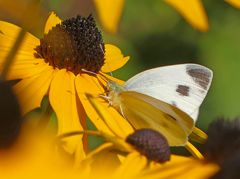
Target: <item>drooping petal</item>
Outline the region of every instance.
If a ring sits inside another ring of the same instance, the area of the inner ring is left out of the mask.
[[[53,27],[60,23],[61,23],[61,19],[54,13],[56,12],[51,12],[49,15],[45,25],[44,32],[46,35],[49,31],[50,29],[51,31],[52,27]]]
[[[195,28],[201,31],[207,31],[208,29],[208,20],[201,0],[165,0],[166,4],[167,3],[176,9],[185,19],[185,20]]]
[[[101,69],[101,71],[105,72],[105,73],[114,71],[120,68],[125,65],[128,61],[130,57],[128,56],[124,57],[120,49],[115,46],[110,44],[106,44],[105,47],[105,63]]]
[[[40,104],[44,96],[45,95],[46,95],[50,86],[51,81],[54,75],[54,70],[49,67],[49,68],[45,70],[38,75],[30,77],[22,80],[14,86],[15,93],[16,93],[18,98],[21,105],[20,105],[22,109],[22,113],[25,114],[35,108],[40,107]]]
[[[125,1],[123,0],[94,0],[94,1],[99,17],[100,20],[104,29],[109,32],[112,33],[116,33],[118,28],[118,26],[122,12],[124,4]]]
[[[77,92],[80,99],[88,116],[97,128],[97,129],[105,132],[106,133],[112,134],[116,134],[121,137],[124,138],[133,131],[132,127],[130,125],[114,108],[109,106],[108,102],[107,102],[99,97],[100,94],[104,94],[104,91],[97,78],[95,77],[90,76],[86,74],[82,74],[77,76],[75,81],[76,85]],[[89,101],[88,97],[87,99],[86,93],[94,96],[98,106],[100,108],[101,112],[101,113],[105,115],[104,119],[102,119],[98,112],[97,113],[95,109]]]
[[[75,90],[75,83],[74,85],[75,76],[72,72],[68,72],[64,69],[57,71],[52,81],[50,89],[49,94],[50,103],[54,111],[56,112],[58,120],[58,134],[61,134],[78,130],[83,130],[83,127],[81,126],[80,117],[81,115],[81,118],[85,118],[85,114],[78,111],[82,108],[81,107],[77,101],[77,96]],[[76,149],[79,149],[79,143],[82,143],[82,136],[76,136],[66,139],[66,150],[69,152],[75,152]],[[82,147],[82,151],[84,151],[83,149],[83,145],[81,145]],[[82,155],[84,155],[83,152]]]
[[[240,0],[225,0],[226,2],[230,4],[236,8],[239,8],[240,10]]]

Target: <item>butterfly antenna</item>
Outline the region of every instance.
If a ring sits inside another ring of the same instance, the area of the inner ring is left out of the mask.
[[[92,75],[97,76],[97,73],[84,69],[81,69],[82,72],[88,73]]]
[[[98,78],[98,74],[99,74],[102,80],[106,82],[110,81],[109,80],[104,74],[100,72],[98,73],[93,72],[85,69],[81,69],[81,71],[95,76]]]

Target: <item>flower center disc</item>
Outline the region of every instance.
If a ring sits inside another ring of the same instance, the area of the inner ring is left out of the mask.
[[[52,28],[49,33],[44,35],[44,36],[40,41],[40,45],[36,47],[35,57],[40,58],[44,58],[45,61],[55,68],[59,68],[60,69],[64,68],[76,74],[80,73],[82,69],[98,73],[104,63],[104,56],[105,50],[103,41],[101,33],[96,26],[95,21],[91,15],[86,18],[79,16],[66,20]]]
[[[142,128],[144,129],[139,129],[134,132],[134,133],[129,135],[126,139],[126,142],[130,144],[135,147],[135,149],[139,151],[141,154],[145,155],[148,159],[161,163],[163,163],[169,160],[170,160],[170,156],[171,152],[170,153],[170,148],[166,139],[163,135],[156,131],[151,129],[146,129]]]

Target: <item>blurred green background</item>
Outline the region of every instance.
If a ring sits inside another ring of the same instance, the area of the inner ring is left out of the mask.
[[[240,97],[240,85],[239,81],[240,73],[240,11],[231,6],[223,1],[203,1],[205,7],[208,15],[210,26],[210,31],[203,33],[191,28],[176,11],[161,0],[127,0],[123,12],[118,33],[114,35],[108,34],[103,31],[105,43],[112,43],[118,46],[125,55],[129,55],[131,59],[125,67],[113,73],[114,76],[125,80],[137,73],[150,68],[166,65],[185,63],[198,63],[206,66],[210,68],[214,71],[214,77],[212,86],[201,108],[198,122],[198,126],[205,129],[210,122],[218,117],[224,117],[231,118],[239,116],[240,112],[238,104]],[[70,0],[66,1],[52,0],[50,1],[39,1],[40,10],[35,21],[38,25],[25,27],[30,31],[37,36],[41,37],[43,33],[43,25],[48,15],[48,11],[54,11],[63,19],[69,18],[78,14],[86,16],[91,13],[97,18],[96,12],[92,0]],[[0,1],[0,18],[19,25],[23,25],[22,18],[26,13],[25,8],[30,0],[19,0],[21,6],[16,4],[14,8],[6,2]],[[101,24],[97,24],[101,29]]]

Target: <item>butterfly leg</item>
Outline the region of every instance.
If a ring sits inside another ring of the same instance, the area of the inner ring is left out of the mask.
[[[119,107],[121,115],[126,119],[127,119],[124,114],[123,109],[121,104]]]
[[[108,96],[100,94],[101,95],[97,95],[102,98],[108,102],[108,107],[111,106],[112,106],[112,101],[109,99],[112,99]]]

